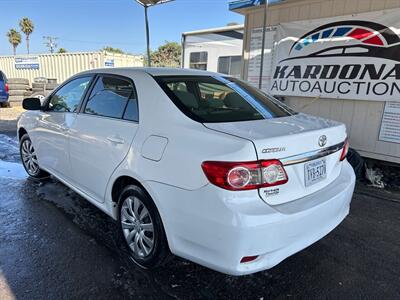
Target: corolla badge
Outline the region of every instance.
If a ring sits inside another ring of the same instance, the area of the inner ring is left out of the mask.
[[[325,146],[327,142],[327,138],[326,135],[323,135],[319,137],[318,141],[318,145],[321,147]]]

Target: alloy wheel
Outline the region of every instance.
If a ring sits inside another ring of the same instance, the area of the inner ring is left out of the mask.
[[[120,217],[123,234],[127,243],[135,256],[139,258],[145,258],[151,254],[153,250],[155,241],[154,231],[154,227],[152,219],[147,208],[139,198],[133,196],[129,196],[124,201],[121,208],[121,215]]]
[[[23,163],[29,175],[33,176],[37,175],[40,170],[39,167],[36,154],[31,141],[27,139],[23,141],[21,148],[21,154]]]

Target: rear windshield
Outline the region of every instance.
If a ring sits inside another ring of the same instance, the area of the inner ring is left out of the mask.
[[[167,77],[159,76],[154,78],[179,109],[189,117],[199,122],[206,123],[228,122],[245,121],[276,118],[288,116],[295,114],[295,112],[270,95],[265,94],[259,90],[240,80],[228,77],[196,76],[181,77],[175,76],[169,76]]]
[[[0,70],[0,81],[5,81],[5,77],[4,79],[5,75],[4,77],[3,74]]]

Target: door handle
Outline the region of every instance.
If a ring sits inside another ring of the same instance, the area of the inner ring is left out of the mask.
[[[107,140],[114,144],[123,144],[125,143],[124,139],[121,138],[117,136],[109,136],[111,137],[107,137]]]

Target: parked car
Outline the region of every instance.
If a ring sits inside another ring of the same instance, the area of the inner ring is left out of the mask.
[[[9,91],[9,87],[7,82],[7,78],[5,74],[0,70],[0,106],[3,107],[8,106]]]
[[[239,80],[225,75],[196,70],[143,68],[115,68],[86,71],[73,77],[62,84],[47,97],[42,106],[38,98],[25,99],[22,106],[29,110],[21,116],[18,123],[21,156],[25,169],[31,177],[39,179],[51,174],[116,220],[119,225],[119,231],[134,262],[144,268],[154,268],[163,264],[171,253],[218,271],[234,275],[243,275],[271,268],[289,256],[316,242],[336,227],[348,214],[355,183],[354,173],[346,158],[348,147],[345,126],[341,123],[295,112],[274,98]]]

